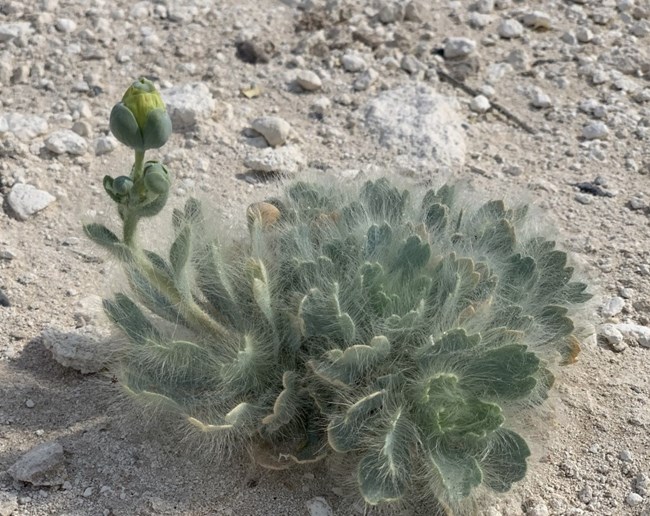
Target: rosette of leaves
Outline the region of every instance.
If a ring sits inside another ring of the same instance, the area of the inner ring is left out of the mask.
[[[106,313],[130,337],[121,357],[119,376],[126,389],[144,404],[177,413],[188,426],[217,445],[243,443],[251,445],[260,464],[276,468],[316,461],[333,452],[348,457],[358,490],[369,505],[426,497],[441,511],[463,507],[480,486],[501,493],[525,476],[530,447],[517,431],[523,414],[537,409],[553,384],[553,367],[575,361],[581,329],[575,322],[580,306],[590,298],[586,284],[575,281],[565,253],[556,249],[554,242],[532,234],[525,205],[509,209],[501,201],[463,202],[450,184],[420,195],[394,187],[387,179],[377,179],[356,190],[298,182],[287,186],[284,195],[248,208],[249,237],[243,242],[212,238],[199,202],[192,198],[171,216],[175,238],[166,256],[139,248],[134,239],[118,257],[123,260],[132,291],[105,302]]]

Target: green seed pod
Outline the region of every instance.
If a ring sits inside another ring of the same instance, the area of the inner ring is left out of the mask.
[[[147,190],[155,194],[160,195],[165,193],[169,190],[170,182],[169,174],[166,168],[161,163],[154,161],[149,161],[145,164],[144,171],[144,184]]]
[[[121,101],[113,107],[110,117],[110,129],[114,136],[121,142],[137,151],[143,152],[148,149],[159,148],[165,144],[172,132],[172,124],[164,103],[159,93],[152,82],[143,77],[133,83],[126,92]]]

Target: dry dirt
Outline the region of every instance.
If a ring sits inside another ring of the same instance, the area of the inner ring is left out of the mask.
[[[68,484],[43,488],[13,480],[8,473],[0,473],[0,514],[29,515],[189,514],[194,515],[310,515],[307,502],[322,496],[336,516],[363,513],[342,497],[324,467],[279,473],[254,470],[245,456],[218,463],[171,439],[164,422],[149,424],[117,404],[119,388],[105,372],[86,375],[60,365],[43,346],[42,333],[47,326],[71,333],[79,326],[80,303],[92,295],[105,295],[114,287],[114,265],[81,234],[81,221],[113,212],[101,186],[102,175],[127,172],[130,155],[123,146],[97,157],[92,147],[96,138],[107,135],[108,113],[132,79],[145,74],[163,87],[201,82],[215,98],[212,116],[175,135],[160,153],[175,174],[174,203],[196,188],[224,213],[227,225],[241,221],[247,203],[264,198],[275,182],[246,168],[243,161],[254,144],[249,123],[257,116],[276,114],[293,127],[291,140],[305,159],[304,167],[335,179],[374,169],[423,179],[450,175],[487,196],[522,196],[546,211],[560,238],[584,265],[602,299],[591,316],[596,329],[608,319],[600,305],[619,295],[625,304],[609,321],[650,325],[650,35],[650,5],[642,0],[481,2],[420,0],[418,17],[377,20],[387,2],[359,0],[329,2],[329,12],[319,0],[282,3],[274,0],[164,1],[159,3],[92,0],[0,1],[0,24],[29,23],[21,35],[0,38],[0,115],[11,112],[38,115],[49,123],[45,133],[21,140],[0,127],[0,187],[6,210],[0,212],[0,286],[11,306],[0,306],[0,472],[7,469],[34,445],[55,440],[64,447]],[[650,350],[628,337],[618,353],[596,336],[584,344],[578,363],[564,368],[546,425],[526,479],[511,492],[484,504],[485,515],[647,515],[650,510],[650,489],[641,476],[650,474]],[[425,84],[444,95],[457,98],[466,144],[465,164],[452,169],[418,166],[417,158],[403,165],[403,150],[383,147],[364,125],[364,105],[382,91],[413,83]],[[464,83],[475,90],[492,83],[491,99],[537,131],[534,135],[493,108],[480,115],[469,109],[473,96],[437,74],[454,66],[440,55],[447,36],[470,37],[478,46]],[[15,183],[28,183],[53,194],[57,201],[24,221],[15,219],[5,199]],[[90,147],[80,155],[54,154],[43,145],[49,134],[77,123]],[[501,19],[519,19],[537,9],[552,18],[549,31],[524,27],[522,36],[507,40],[497,35]],[[339,58],[353,48],[379,75],[367,89],[353,89],[359,74],[343,70]],[[252,38],[268,50],[268,63],[247,64],[236,56],[236,42]],[[302,92],[292,81],[297,69],[312,70],[323,77],[320,92]],[[599,119],[609,130],[601,139],[584,139],[582,127]],[[531,107],[535,86],[550,96],[551,106]],[[324,117],[313,113],[312,103],[323,96],[332,102]],[[505,77],[489,76],[491,63],[510,62]],[[574,185],[597,180],[604,195],[581,191]],[[105,333],[109,323],[101,319],[86,323],[98,336]],[[254,83],[263,89],[260,96],[248,99],[240,90]],[[604,109],[595,110],[578,106],[590,98]],[[595,38],[583,44],[566,33],[590,36]]]

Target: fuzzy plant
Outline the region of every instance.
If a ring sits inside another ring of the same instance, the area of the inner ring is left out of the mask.
[[[116,137],[136,151],[131,175],[104,179],[104,188],[117,207],[122,224],[121,237],[98,222],[84,226],[88,236],[122,263],[130,289],[104,302],[105,313],[127,336],[116,367],[121,384],[140,406],[175,414],[184,426],[219,447],[246,446],[261,465],[273,468],[316,462],[330,455],[342,456],[355,489],[370,506],[424,499],[440,513],[464,512],[482,489],[504,493],[525,476],[530,449],[520,430],[526,417],[538,413],[554,382],[553,370],[576,359],[584,329],[578,322],[583,304],[591,297],[584,282],[573,281],[566,254],[536,232],[526,205],[509,208],[500,200],[481,203],[449,184],[425,191],[399,189],[384,177],[357,186],[295,182],[287,184],[282,195],[251,205],[246,212],[248,232],[235,239],[215,234],[216,221],[208,219],[199,201],[191,198],[171,215],[172,244],[164,255],[142,247],[137,236],[138,222],[163,210],[170,185],[169,173],[160,163],[144,160],[144,150],[162,146],[172,130],[163,104],[150,81],[135,82],[111,114],[111,128]]]

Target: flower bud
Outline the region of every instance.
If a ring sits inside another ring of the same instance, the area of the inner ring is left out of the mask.
[[[123,195],[128,194],[131,189],[132,189],[134,184],[131,178],[126,176],[120,176],[115,178],[113,182],[112,188],[115,193],[119,195]]]
[[[148,149],[158,148],[165,144],[172,131],[171,121],[162,98],[152,82],[142,77],[130,86],[124,95],[121,102],[117,103],[112,109],[110,117],[110,129],[114,136],[121,142],[137,151],[143,152]]]
[[[164,194],[169,190],[170,184],[169,174],[167,170],[161,163],[154,161],[149,161],[145,164],[143,179],[145,187],[148,191],[158,195]]]

